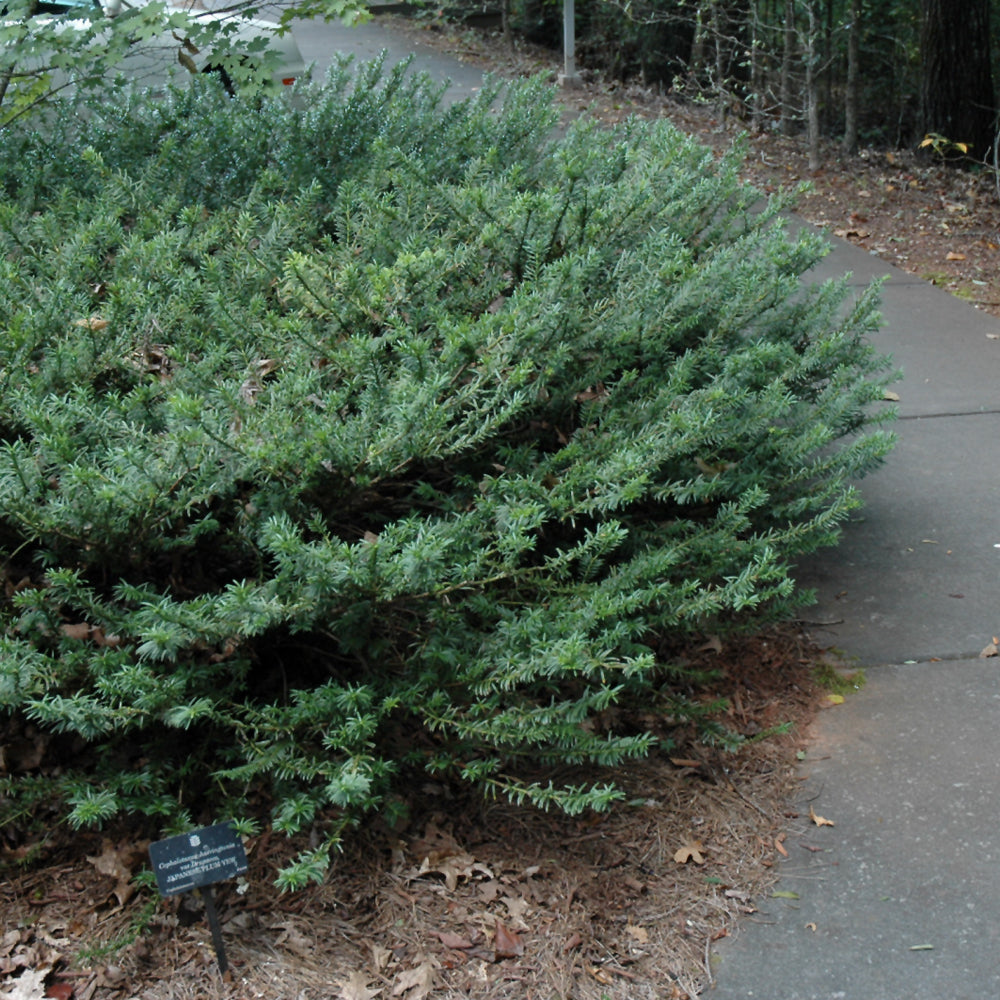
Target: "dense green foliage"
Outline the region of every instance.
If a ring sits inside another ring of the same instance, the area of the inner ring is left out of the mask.
[[[296,112],[280,102],[249,108],[206,86],[159,103],[123,100],[93,110],[83,149],[73,135],[13,135],[0,154],[0,536],[8,583],[0,642],[0,710],[61,736],[65,769],[5,779],[3,796],[61,794],[77,826],[128,812],[160,817],[164,828],[254,813],[249,796],[268,795],[277,830],[319,829],[321,846],[282,874],[285,887],[320,876],[342,830],[370,810],[393,808],[392,783],[418,769],[461,777],[497,794],[572,810],[609,805],[616,790],[578,778],[581,764],[614,764],[648,751],[650,735],[604,731],[601,710],[633,696],[684,718],[684,668],[661,656],[665,640],[743,617],[755,623],[796,606],[788,562],[836,539],[838,522],[858,503],[848,481],[877,465],[891,441],[879,427],[887,366],[864,339],[878,322],[873,291],[848,307],[841,283],[803,289],[800,278],[825,251],[817,236],[787,237],[775,211],[738,183],[739,155],[719,159],[667,126],[632,123],[611,134],[584,123],[555,140],[550,95],[536,82],[447,108],[427,80],[374,66],[356,82],[344,66]]]

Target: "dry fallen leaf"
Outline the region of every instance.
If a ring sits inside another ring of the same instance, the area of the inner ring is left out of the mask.
[[[372,962],[377,972],[382,972],[387,968],[394,956],[392,951],[373,942],[370,946],[372,953]]]
[[[634,940],[640,944],[648,944],[649,939],[648,931],[641,926],[629,923],[626,927],[626,931]]]
[[[516,924],[520,924],[526,929],[527,927],[525,919],[530,907],[529,901],[523,897],[506,894],[501,898],[508,912],[509,918]]]
[[[457,950],[467,950],[473,948],[473,942],[464,936],[453,932],[443,931],[433,932],[446,948]]]
[[[478,873],[492,880],[494,874],[488,867],[476,861],[474,856],[464,853],[451,856],[440,858],[425,857],[420,867],[415,874],[411,872],[410,877],[416,877],[431,873],[443,874],[445,881],[445,886],[448,892],[454,892],[457,887],[459,878],[471,878]]]
[[[87,623],[64,623],[60,626],[60,630],[64,636],[70,639],[83,640],[90,638],[91,626]]]
[[[407,992],[406,1000],[421,1000],[433,990],[435,984],[436,974],[433,964],[429,960],[425,960],[418,965],[400,974],[397,979],[392,991],[392,996],[398,997]]]
[[[889,401],[900,401],[900,395],[892,390],[884,390],[882,398]]]
[[[774,843],[775,848],[782,856],[787,858],[789,855],[787,850],[784,846],[783,842],[786,836],[784,833],[775,838]]]
[[[673,860],[681,865],[693,860],[697,865],[705,864],[705,859],[703,854],[704,848],[700,840],[695,840],[678,849],[673,856]]]
[[[314,956],[316,951],[316,942],[314,938],[302,933],[293,920],[287,919],[272,929],[282,929],[282,933],[275,939],[275,945],[281,945],[301,956],[308,958]]]
[[[949,251],[946,255],[946,261],[962,261],[966,260],[966,255],[964,254]]]
[[[103,330],[108,326],[108,321],[95,316],[74,321],[74,325],[80,327],[96,332]]]
[[[495,924],[494,937],[494,944],[495,956],[496,960],[518,957],[524,954],[524,945],[519,935],[515,932],[508,930],[502,922],[497,920]]]
[[[370,989],[367,984],[368,976],[360,971],[353,971],[347,981],[340,982],[341,990],[338,1000],[371,1000],[382,992],[381,988]]]
[[[979,655],[979,658],[988,658],[1000,655],[1000,638],[996,637],[992,637],[992,642],[983,649]]]
[[[809,815],[810,820],[818,827],[827,826],[834,827],[836,823],[816,814],[812,806],[810,806]]]
[[[44,1000],[45,989],[44,980],[52,970],[46,966],[35,970],[25,968],[17,978],[9,977],[0,983],[1,995],[7,1000]]]
[[[144,851],[133,844],[124,844],[114,845],[110,840],[104,839],[102,846],[102,853],[98,856],[88,856],[87,859],[100,874],[113,878],[116,882],[113,892],[120,906],[124,906],[135,893],[135,887],[132,883],[132,876],[142,857]]]

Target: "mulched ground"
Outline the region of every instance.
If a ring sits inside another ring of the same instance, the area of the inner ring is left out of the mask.
[[[161,900],[129,881],[147,864],[147,844],[124,829],[79,835],[57,825],[20,839],[8,828],[0,861],[6,880],[0,888],[0,996],[29,1000],[255,998],[308,1000],[389,998],[633,1000],[694,997],[711,982],[710,945],[769,895],[775,856],[797,849],[784,834],[810,824],[786,808],[797,779],[796,761],[815,711],[832,703],[813,672],[826,658],[798,628],[789,627],[751,639],[709,639],[687,659],[715,676],[692,696],[708,704],[722,700],[717,719],[749,740],[737,754],[706,747],[688,725],[672,729],[667,718],[641,713],[612,720],[619,725],[650,725],[674,744],[614,775],[627,791],[628,805],[610,814],[571,818],[479,799],[462,790],[429,781],[413,789],[409,825],[398,831],[375,825],[358,832],[325,885],[282,896],[271,885],[277,870],[305,844],[266,834],[247,844],[251,868],[245,877],[215,887],[231,971],[220,979],[201,901],[190,895]],[[784,722],[792,726],[784,735],[767,735]]]

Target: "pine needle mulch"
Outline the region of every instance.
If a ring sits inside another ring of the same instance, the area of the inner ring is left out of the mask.
[[[292,1000],[502,1000],[634,1000],[695,997],[712,982],[712,945],[770,894],[775,859],[788,853],[783,832],[797,818],[788,805],[795,788],[797,757],[814,714],[827,701],[814,676],[825,655],[798,629],[789,626],[755,638],[709,639],[687,657],[714,676],[687,696],[712,708],[720,722],[748,739],[735,754],[704,745],[691,727],[670,728],[670,720],[635,711],[602,721],[614,729],[650,724],[671,740],[649,758],[611,774],[552,775],[554,780],[612,777],[625,789],[627,803],[609,814],[568,817],[479,799],[466,791],[428,780],[413,785],[406,828],[390,830],[376,823],[358,831],[325,884],[294,894],[279,895],[272,885],[275,871],[305,845],[267,834],[248,844],[250,869],[245,878],[215,886],[231,971],[220,978],[208,927],[197,895],[158,900],[133,894],[129,876],[145,864],[145,845],[122,831],[81,836],[55,827],[42,842],[13,845],[9,830],[0,859],[6,879],[0,890],[0,996],[98,1000],[132,997],[150,1000],[285,998]]]

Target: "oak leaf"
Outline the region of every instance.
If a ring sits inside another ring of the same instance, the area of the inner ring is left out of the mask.
[[[407,993],[406,1000],[421,1000],[433,990],[435,984],[436,972],[432,962],[425,960],[417,966],[403,972],[399,975],[392,991],[392,996],[397,997]]]
[[[704,848],[700,840],[696,840],[683,846],[677,850],[673,856],[673,860],[681,865],[693,860],[696,864],[700,865],[705,863]]]
[[[4,991],[1,995],[8,1000],[44,1000],[45,988],[44,981],[52,969],[47,967],[36,969],[24,969],[17,978],[9,978],[0,982],[0,986]],[[10,991],[6,990],[9,985]]]
[[[347,980],[340,983],[341,989],[338,1000],[371,1000],[382,992],[381,988],[370,989],[367,984],[368,976],[362,972],[355,970]]]
[[[464,936],[453,932],[443,931],[435,931],[434,934],[441,942],[445,947],[454,950],[467,950],[473,948],[473,942]]]

